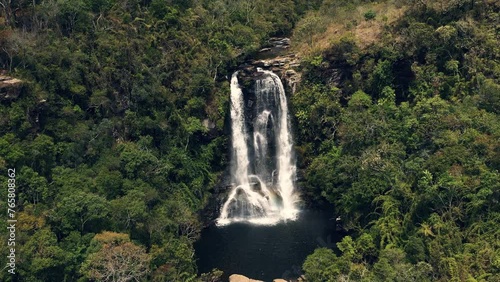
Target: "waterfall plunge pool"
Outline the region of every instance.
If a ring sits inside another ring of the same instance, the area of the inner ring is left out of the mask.
[[[300,211],[296,217],[300,200],[295,188],[296,170],[293,154],[293,141],[285,89],[278,75],[271,71],[257,68],[254,79],[254,85],[243,89],[238,80],[239,70],[232,74],[231,81],[231,138],[232,142],[231,159],[231,181],[234,185],[222,207],[217,221],[221,226],[213,225],[202,231],[201,238],[195,245],[199,274],[209,272],[215,268],[223,271],[225,281],[232,274],[241,274],[253,279],[268,281],[278,278],[289,279],[298,278],[301,274],[301,267],[306,257],[319,247],[333,248],[340,236],[336,231],[336,221],[329,209]],[[269,223],[275,220],[279,222],[274,225],[251,224],[247,222]]]
[[[195,243],[195,248],[199,273],[210,272],[214,267],[224,271],[224,282],[232,274],[241,274],[253,279],[268,281],[278,278],[293,279],[301,276],[301,266],[308,255],[312,254],[315,249],[321,247],[333,248],[342,236],[336,229],[336,223],[331,212],[323,210],[307,210],[301,211],[296,221],[281,222],[273,226],[254,225],[247,223],[233,223],[226,226],[210,226],[202,231],[200,240]]]

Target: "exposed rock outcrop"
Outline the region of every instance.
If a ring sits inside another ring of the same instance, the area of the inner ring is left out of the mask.
[[[284,49],[288,48],[291,42],[292,41],[288,38],[284,38],[272,37],[267,41],[275,47],[278,48],[284,48]]]
[[[8,76],[0,74],[0,100],[13,100],[18,98],[20,94],[22,85],[23,83],[21,80]]]
[[[297,85],[301,80],[301,75],[298,69],[301,64],[300,58],[296,54],[288,52],[291,42],[289,38],[275,38],[277,37],[268,39],[268,45],[261,49],[258,54],[244,65],[240,67],[243,70],[242,77],[254,77],[259,75],[257,69],[261,68],[265,70],[270,70],[277,74],[282,80],[288,93],[292,94],[295,92]]]
[[[206,140],[211,140],[217,137],[219,134],[218,130],[217,130],[215,122],[207,118],[202,121],[203,128],[204,127],[206,131],[204,137],[208,139]]]
[[[250,66],[255,68],[258,67],[265,69],[270,70],[277,74],[284,81],[286,85],[292,93],[294,93],[297,85],[301,79],[301,75],[293,68],[298,68],[300,65],[300,58],[296,54],[290,53],[291,54],[282,55],[271,58],[266,59],[254,60],[250,62]]]
[[[237,274],[234,274],[229,277],[229,282],[263,282],[265,281],[251,279],[245,276]]]
[[[237,274],[234,274],[229,277],[229,282],[262,282],[264,281],[251,279],[245,276]],[[288,280],[282,279],[278,278],[280,279],[273,279],[273,282],[289,282]],[[298,281],[306,281],[301,279],[303,279],[303,277],[302,277],[300,277]]]

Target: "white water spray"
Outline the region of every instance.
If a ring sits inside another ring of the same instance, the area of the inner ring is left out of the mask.
[[[233,188],[222,208],[220,216],[217,220],[217,225],[225,225],[232,222],[245,221],[257,224],[266,224],[271,225],[283,220],[292,220],[296,218],[298,211],[296,205],[299,199],[294,186],[295,174],[295,167],[293,163],[292,148],[292,141],[286,96],[282,83],[278,76],[270,71],[258,70],[263,73],[263,78],[256,81],[255,86],[255,104],[253,118],[250,124],[251,130],[247,130],[243,92],[239,84],[236,71],[232,76],[231,85],[232,158],[231,176],[233,184]],[[277,173],[277,182],[275,178]]]

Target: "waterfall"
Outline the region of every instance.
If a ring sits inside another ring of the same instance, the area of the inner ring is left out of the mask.
[[[296,218],[298,211],[296,205],[299,199],[295,189],[295,167],[292,152],[292,140],[286,96],[282,83],[278,76],[270,71],[257,70],[262,73],[262,78],[255,81],[255,99],[246,109],[243,92],[238,82],[237,71],[231,77],[231,116],[232,144],[231,177],[233,187],[221,209],[221,213],[217,221],[217,225],[225,225],[232,222],[243,221],[259,224],[274,224],[282,220],[292,220]]]

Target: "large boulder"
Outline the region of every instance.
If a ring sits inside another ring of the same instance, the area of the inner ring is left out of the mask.
[[[237,274],[234,274],[229,277],[229,282],[264,282],[260,280],[257,280],[251,279],[245,276]]]

